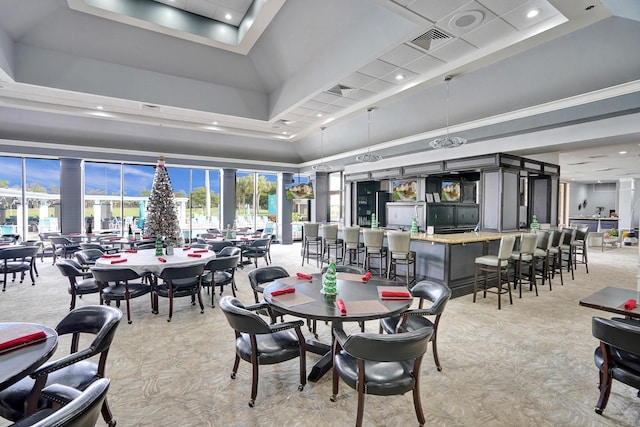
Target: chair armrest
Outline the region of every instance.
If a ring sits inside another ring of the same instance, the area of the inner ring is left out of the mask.
[[[432,306],[431,308],[423,309],[416,309],[408,310],[401,314],[404,316],[423,316],[434,315]]]
[[[302,327],[304,325],[304,321],[300,320],[295,320],[297,321],[291,321],[275,324],[270,325],[271,330],[272,332],[276,332],[289,329],[298,328]]]
[[[340,346],[341,347],[343,347],[345,342],[348,338],[348,336],[342,328],[334,328],[333,332],[335,340]]]
[[[247,310],[252,311],[257,311],[263,309],[268,309],[266,310],[270,311],[270,305],[264,301],[259,303],[243,307]]]
[[[44,388],[41,392],[41,397],[53,402],[57,403],[63,406],[67,404],[79,396],[82,392],[72,387],[60,384],[52,384]]]
[[[87,359],[91,357],[94,353],[93,349],[89,348],[74,353],[52,362],[46,364],[42,366],[30,374],[31,378],[37,379],[36,378],[43,375],[47,375],[52,372],[59,370],[65,367],[73,364],[79,361]]]

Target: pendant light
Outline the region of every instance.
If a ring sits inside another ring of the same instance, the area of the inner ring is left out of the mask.
[[[331,165],[324,163],[323,147],[324,143],[324,132],[326,128],[327,127],[321,127],[321,159],[320,163],[313,165],[311,168],[317,172],[327,172],[332,170],[333,169]]]
[[[449,148],[453,148],[458,147],[464,145],[467,141],[466,139],[459,137],[451,137],[449,134],[449,83],[451,79],[452,81],[452,76],[445,76],[446,88],[446,136],[437,138],[433,140],[428,144],[434,149]]]
[[[379,155],[370,153],[370,128],[371,120],[370,122],[371,111],[375,108],[371,107],[367,109],[367,124],[368,128],[367,141],[368,144],[366,153],[358,155],[356,158],[356,162],[370,163],[379,161],[383,158]]]

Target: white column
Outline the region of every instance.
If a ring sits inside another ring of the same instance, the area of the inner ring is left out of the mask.
[[[618,184],[618,201],[617,206],[619,218],[619,222],[618,226],[619,230],[628,230],[633,228],[632,222],[634,214],[634,202],[636,197],[635,180],[630,178],[622,178]]]

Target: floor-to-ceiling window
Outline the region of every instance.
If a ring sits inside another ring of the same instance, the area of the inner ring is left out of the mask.
[[[121,226],[120,219],[122,218],[121,205],[121,186],[122,164],[90,162],[85,162],[84,169],[85,200],[84,205],[85,231],[90,231],[96,233],[108,231],[121,231]]]
[[[271,221],[275,221],[277,214],[273,212],[273,206],[277,206],[275,198],[276,197],[277,177],[275,174],[267,174],[252,172],[238,171],[236,174],[236,227],[241,229],[244,228],[254,230],[263,229],[266,223]],[[271,212],[268,204],[271,197]]]
[[[329,174],[329,222],[342,222],[344,209],[343,206],[343,187],[342,172],[334,172]]]

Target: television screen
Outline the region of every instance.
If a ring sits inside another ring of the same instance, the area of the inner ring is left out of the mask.
[[[442,181],[441,194],[441,202],[456,202],[460,201],[460,183],[458,182],[446,181]]]
[[[285,185],[287,199],[291,200],[296,199],[314,199],[314,193],[313,188],[311,183],[296,183],[292,184]]]

